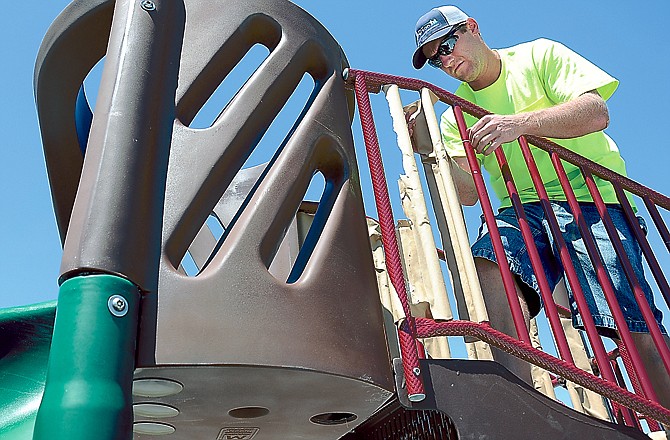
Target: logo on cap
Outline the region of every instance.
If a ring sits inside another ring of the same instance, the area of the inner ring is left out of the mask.
[[[437,19],[434,18],[430,19],[430,20],[417,30],[417,35],[419,40],[423,34],[428,30],[434,26],[439,24]]]
[[[417,44],[421,45],[425,42],[424,40],[429,37],[433,34],[441,29],[449,26],[448,22],[445,19],[440,13],[433,13],[431,17],[426,22],[416,29],[416,36]]]

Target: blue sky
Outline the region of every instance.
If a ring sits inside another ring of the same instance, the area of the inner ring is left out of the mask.
[[[565,0],[561,2],[469,0],[458,3],[466,12],[478,20],[484,37],[491,47],[503,47],[541,37],[558,40],[580,53],[620,80],[619,89],[609,101],[611,124],[607,131],[617,142],[627,162],[629,175],[634,179],[663,193],[670,194],[670,181],[667,176],[668,142],[665,137],[667,104],[670,100],[667,81],[670,64],[667,29],[670,18],[670,3],[664,0],[637,2]],[[5,2],[0,19],[2,70],[2,104],[0,121],[3,137],[1,143],[3,156],[0,162],[0,200],[4,208],[0,217],[3,249],[0,259],[0,274],[4,284],[0,294],[0,308],[56,299],[58,290],[57,281],[61,250],[52,208],[34,103],[32,84],[34,61],[43,36],[51,22],[69,2],[60,0],[25,0],[21,2]],[[296,2],[321,21],[343,47],[352,67],[425,79],[449,90],[456,89],[456,82],[435,69],[414,70],[409,61],[414,48],[413,29],[417,17],[438,4],[422,0],[407,2],[374,0],[329,2],[304,0]],[[378,126],[392,191],[399,171],[399,155],[395,147],[395,137],[383,120]],[[385,112],[383,97],[373,97],[375,115]],[[357,119],[353,124],[358,152],[364,151]],[[366,206],[372,215],[374,211],[369,185],[364,183]],[[363,183],[369,181],[365,161],[360,157],[360,166]],[[661,266],[670,267],[667,253],[663,252]]]

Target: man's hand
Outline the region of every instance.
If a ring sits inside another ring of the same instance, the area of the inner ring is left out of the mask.
[[[488,155],[492,153],[503,144],[514,141],[527,132],[530,114],[526,113],[512,115],[487,115],[483,117],[472,126],[468,131],[470,141],[476,152]]]
[[[531,135],[563,139],[574,138],[605,129],[610,121],[606,103],[596,90],[591,90],[570,101],[540,110],[512,115],[488,115],[483,117],[469,129],[469,140],[476,151],[485,155],[490,154],[503,144],[517,139],[522,135]]]

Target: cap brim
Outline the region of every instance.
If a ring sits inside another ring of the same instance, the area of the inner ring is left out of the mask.
[[[437,32],[430,37],[432,38],[421,45],[421,46],[416,49],[413,55],[412,61],[415,69],[421,69],[425,64],[427,60],[426,56],[423,53],[422,49],[424,45],[429,43],[435,40],[443,37],[449,34],[457,25],[454,25],[447,28]]]

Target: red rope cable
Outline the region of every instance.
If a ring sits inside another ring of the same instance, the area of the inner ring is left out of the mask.
[[[487,324],[464,321],[437,322],[426,318],[416,318],[417,337],[454,336],[471,336],[495,346],[504,351],[536,365],[613,400],[663,423],[670,424],[670,410],[663,407],[659,404],[643,398],[610,382],[592,375],[566,362],[539,350],[491,327]]]
[[[542,181],[536,164],[525,136],[521,136],[518,141],[535,187],[557,246],[567,280],[572,290],[579,311],[582,317],[583,324],[597,360],[601,365],[600,369],[602,377],[616,384],[615,374],[607,360],[607,354],[592,317],[581,286],[564,238],[550,203],[547,192]],[[568,310],[569,317],[572,313]]]
[[[431,84],[419,80],[356,70],[350,70],[346,80],[349,85],[353,82],[362,126],[382,233],[382,240],[387,257],[387,271],[400,299],[407,319],[399,329],[400,342],[407,387],[410,394],[418,389],[417,394],[423,394],[423,385],[418,374],[418,359],[416,337],[449,336],[472,336],[480,339],[518,357],[555,373],[652,418],[670,424],[670,411],[655,402],[647,400],[620,387],[613,383],[597,377],[553,356],[533,348],[528,344],[513,338],[492,328],[488,324],[463,321],[439,322],[423,318],[413,318],[410,312],[407,291],[395,235],[395,227],[369,99],[368,92],[378,92],[381,85],[392,83],[409,90],[431,89],[443,101],[455,106],[461,106],[469,113],[479,117],[489,113],[477,106]],[[642,197],[647,205],[655,203],[670,210],[670,199],[625,177],[612,172],[546,139],[529,136],[529,140],[535,145],[551,154],[588,169],[600,176]],[[654,214],[657,210],[651,214],[657,224]]]
[[[408,294],[395,232],[395,225],[379,146],[364,75],[358,74],[355,81],[355,92],[368,160],[376,205],[378,213],[387,270],[390,280],[396,291],[400,300],[406,319],[400,327],[398,332],[405,378],[410,399],[422,400],[425,395],[420,373],[414,319],[411,314],[409,303]]]
[[[557,154],[563,159],[580,166],[585,166],[598,176],[610,181],[617,183],[627,190],[643,198],[647,198],[656,204],[670,210],[670,198],[647,187],[627,177],[618,174],[599,164],[585,158],[578,154],[547,139],[535,136],[526,136],[528,141],[539,148],[548,152]],[[395,84],[404,89],[418,91],[424,88],[431,90],[441,101],[453,106],[459,105],[465,112],[479,118],[492,113],[472,103],[428,82],[417,79],[360,70],[349,69],[349,78],[346,83],[351,86],[355,77],[360,74],[364,74],[366,79],[366,88],[371,92],[378,92],[381,86],[387,84]]]
[[[617,339],[615,341],[618,348],[618,352],[621,358],[628,375],[633,388],[636,394],[644,395],[643,391],[640,385],[640,382],[632,363],[630,356],[626,347],[621,340]],[[647,419],[649,426],[652,431],[656,431],[660,430],[660,428],[655,420]]]

